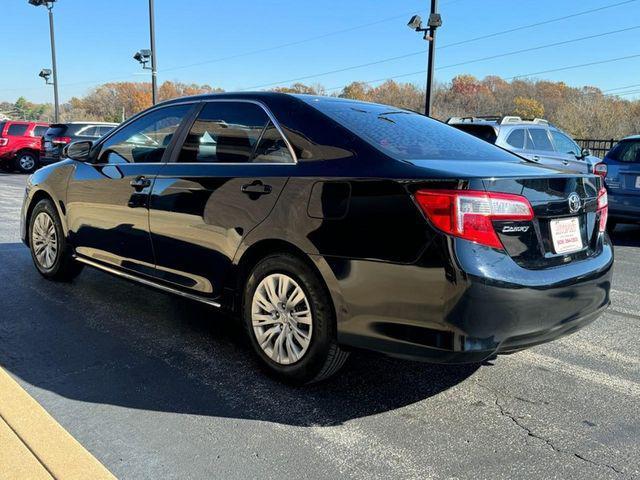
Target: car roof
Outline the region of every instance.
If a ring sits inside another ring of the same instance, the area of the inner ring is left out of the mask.
[[[637,135],[633,135],[622,138],[621,141],[626,140],[640,140],[640,134],[635,134]]]

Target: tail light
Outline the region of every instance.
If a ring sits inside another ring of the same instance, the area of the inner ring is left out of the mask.
[[[503,249],[503,245],[497,235],[492,222],[496,220],[505,221],[523,221],[532,220],[534,216],[532,208],[528,200],[523,196],[511,194],[464,190],[420,190],[415,193],[416,201],[431,223],[444,233],[494,248]]]
[[[2,146],[6,146],[8,143],[8,138],[0,138],[0,147]]]
[[[597,201],[599,217],[599,232],[605,232],[608,216],[608,199],[607,192],[605,188],[601,188],[599,192]]]
[[[603,163],[599,163],[594,166],[594,173],[604,178],[605,177],[607,176],[608,170],[607,164]]]
[[[69,137],[55,137],[52,139],[52,143],[58,145],[63,145],[67,144],[71,142],[71,138]]]

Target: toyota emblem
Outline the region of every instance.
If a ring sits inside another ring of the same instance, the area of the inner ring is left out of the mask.
[[[577,193],[573,192],[575,193],[571,193],[568,197],[568,202],[570,213],[575,213],[579,211],[581,207],[581,200]]]

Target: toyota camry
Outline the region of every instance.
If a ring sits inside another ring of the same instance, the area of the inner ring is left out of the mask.
[[[207,304],[230,313],[243,324],[253,350],[266,370],[294,384],[319,381],[338,371],[353,348],[369,349],[395,356],[441,363],[474,363],[546,342],[575,331],[597,318],[608,305],[614,251],[606,233],[607,195],[600,176],[573,174],[538,165],[423,115],[394,107],[336,98],[261,92],[216,94],[171,100],[139,113],[97,141],[68,144],[65,160],[38,170],[29,178],[22,213],[22,239],[30,249],[35,267],[47,280],[72,281],[86,265],[138,283]]]

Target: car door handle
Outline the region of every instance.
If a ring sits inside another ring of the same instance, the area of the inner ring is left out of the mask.
[[[241,190],[243,193],[259,195],[268,194],[272,192],[272,187],[269,185],[263,184],[260,180],[256,180],[249,184],[242,185]]]
[[[570,162],[566,160],[564,160],[562,161],[563,165],[569,165]]]
[[[134,188],[136,191],[140,191],[147,187],[151,186],[151,180],[143,176],[139,176],[130,182],[130,186]]]
[[[532,155],[532,160],[538,162],[540,159],[540,157],[536,155],[534,155],[533,157]]]

